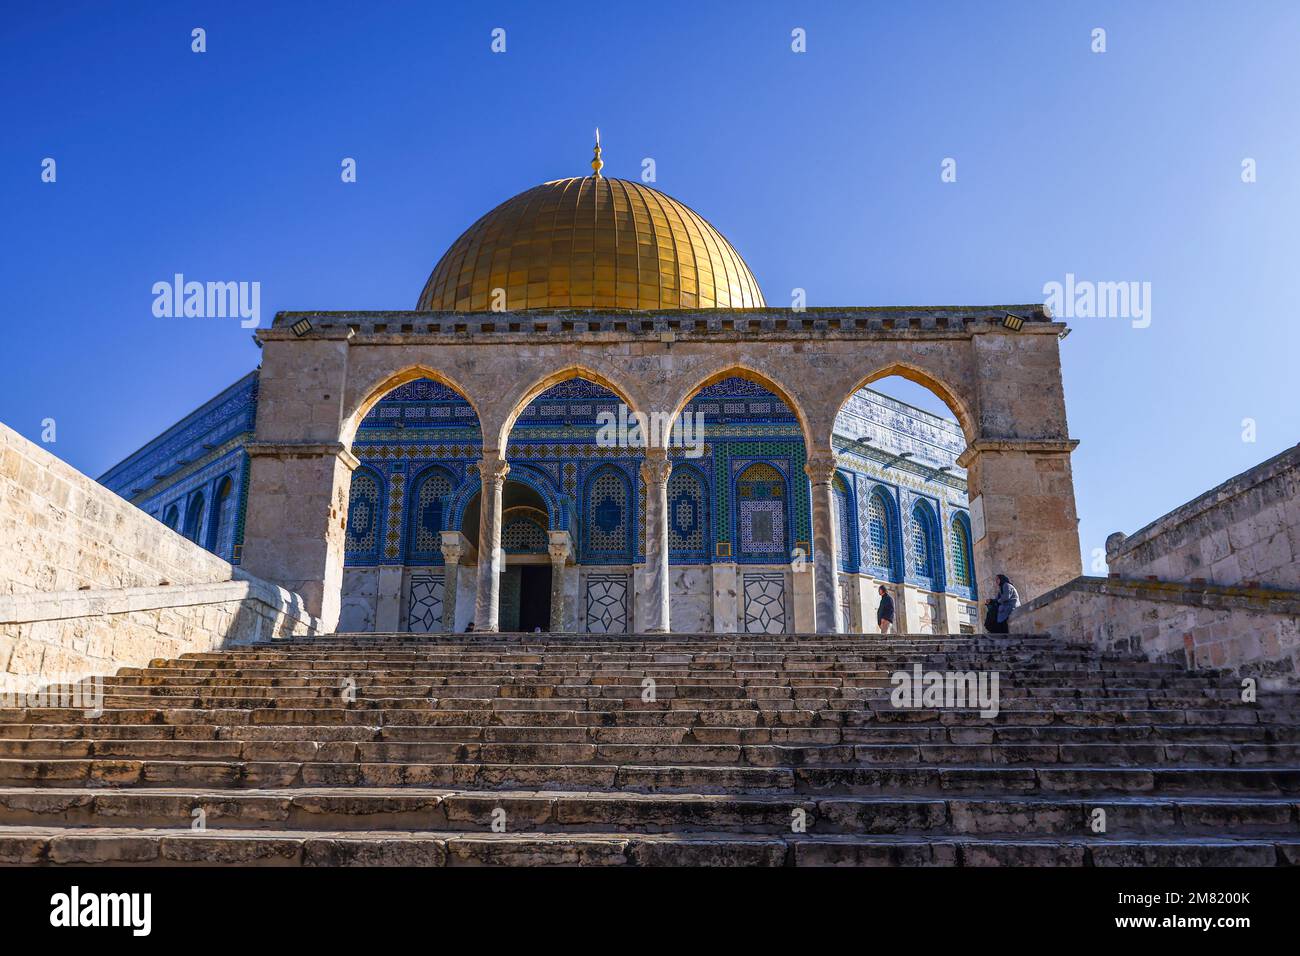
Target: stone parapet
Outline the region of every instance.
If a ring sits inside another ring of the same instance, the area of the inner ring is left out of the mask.
[[[1011,628],[1014,633],[1043,634],[1062,640],[1085,639],[1102,650],[1140,654],[1152,660],[1179,663],[1194,669],[1220,669],[1258,678],[1267,686],[1300,684],[1300,591],[1081,576],[1023,605],[1012,615]]]
[[[1250,583],[1277,588],[1300,589],[1300,446],[1296,446],[1234,477],[1154,521],[1132,535],[1113,534],[1107,543],[1107,560],[1111,572],[1129,578],[1150,576],[1177,581],[1200,579],[1206,583],[1231,586]]]

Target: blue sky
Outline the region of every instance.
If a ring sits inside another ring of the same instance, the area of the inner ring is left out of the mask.
[[[537,182],[586,173],[593,126],[601,126],[608,175],[637,178],[643,156],[656,159],[659,187],[705,214],[743,253],[774,306],[799,286],[815,305],[973,304],[1042,301],[1044,282],[1080,279],[1151,282],[1151,326],[1137,330],[1127,319],[1077,319],[1062,348],[1085,557],[1113,530],[1132,531],[1175,505],[1300,440],[1294,381],[1300,330],[1290,311],[1300,258],[1300,3],[1269,3],[373,3],[50,3],[9,6],[0,34],[0,205],[5,238],[0,277],[8,313],[0,419],[35,440],[46,417],[57,420],[56,454],[95,475],[258,364],[258,349],[237,320],[154,318],[152,284],[180,272],[191,278],[260,281],[264,325],[278,309],[411,309],[434,261],[467,225],[499,201]],[[340,183],[341,158],[357,159],[358,182]],[[190,30],[206,28],[208,52],[191,53]],[[493,28],[506,29],[506,54],[490,52]],[[57,182],[41,183],[43,158],[56,158]],[[941,161],[957,160],[957,182],[940,182]],[[791,52],[793,28],[806,29],[807,53]],[[1255,159],[1257,182],[1241,182],[1243,159]],[[1095,27],[1106,29],[1106,53],[1091,52]],[[1245,418],[1255,420],[1256,441],[1242,441]]]

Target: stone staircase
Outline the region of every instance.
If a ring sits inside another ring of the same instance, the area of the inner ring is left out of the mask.
[[[1271,865],[1300,863],[1300,695],[1261,690],[1259,703],[1243,704],[1237,680],[1023,636],[509,635],[336,635],[188,655],[108,677],[101,717],[70,709],[0,710],[0,862],[7,864],[472,865],[488,864],[1011,865]],[[974,709],[897,709],[890,703],[890,675],[919,663],[925,671],[998,672],[1001,712],[989,719]]]

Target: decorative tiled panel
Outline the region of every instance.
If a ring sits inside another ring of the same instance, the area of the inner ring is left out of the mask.
[[[408,630],[412,632],[427,633],[441,631],[443,624],[444,594],[444,578],[442,574],[422,573],[411,573],[410,580],[408,602]]]
[[[592,572],[586,576],[586,609],[585,613],[586,631],[592,633],[625,633],[628,628],[629,574],[623,573],[604,573]]]
[[[742,575],[743,585],[743,612],[745,632],[777,634],[786,631],[786,598],[785,575],[781,572],[746,572]]]

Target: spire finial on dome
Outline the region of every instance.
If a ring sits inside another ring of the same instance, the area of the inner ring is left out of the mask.
[[[595,133],[595,142],[594,153],[591,165],[596,178],[601,178],[601,170],[604,164],[601,158],[601,151],[599,129],[597,126]]]

